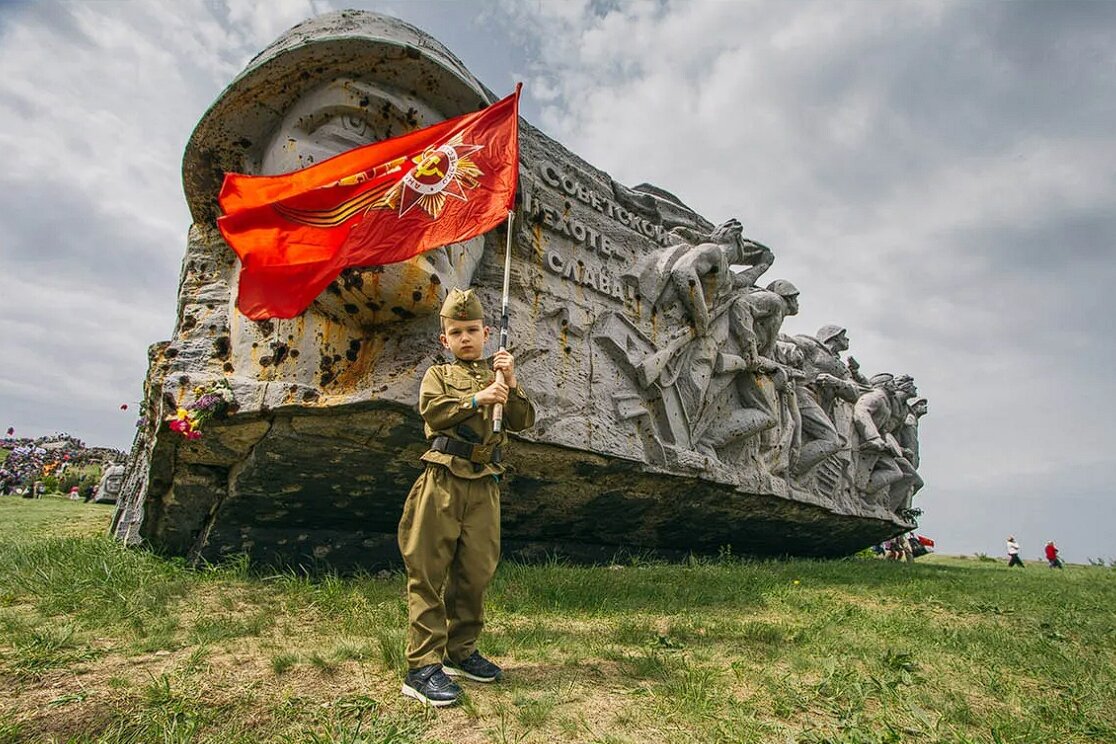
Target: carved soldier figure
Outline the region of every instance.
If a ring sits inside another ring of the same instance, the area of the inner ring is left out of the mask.
[[[914,384],[910,377],[898,378],[884,372],[871,378],[872,390],[860,396],[854,408],[854,420],[860,439],[861,454],[856,486],[871,495],[889,489],[887,504],[893,509],[899,509],[915,484],[922,481],[906,458],[894,434],[903,420],[903,413],[907,408],[907,400],[913,396]]]
[[[732,385],[725,388],[723,393],[734,387],[739,403],[727,411],[721,395],[710,395],[698,428],[705,429],[701,432],[699,448],[705,451],[767,431],[777,424],[782,414],[778,393],[785,390],[791,377],[802,374],[789,369],[776,359],[777,343],[784,318],[798,313],[798,289],[788,280],[775,280],[764,290],[739,290],[728,308],[729,337],[722,348],[739,348],[739,355],[724,350],[716,353],[715,374],[731,373]]]
[[[833,418],[834,400],[839,398],[855,405],[862,389],[849,379],[852,375],[840,358],[840,352],[848,350],[847,329],[836,325],[824,325],[814,337],[800,335],[793,338],[805,358],[805,379],[800,383],[797,393],[804,442],[795,469],[795,475],[804,474],[828,457],[838,452],[847,442],[846,437],[837,431]]]
[[[742,238],[742,225],[734,218],[716,228],[709,237],[680,256],[671,269],[671,280],[683,305],[688,309],[699,334],[705,333],[709,326],[711,308],[717,306],[737,289],[754,286],[755,280],[770,267],[774,259],[769,248]],[[734,275],[730,267],[749,264],[749,269]]]
[[[919,454],[919,440],[918,433],[919,421],[928,411],[928,400],[924,397],[918,397],[911,400],[909,404],[909,412],[900,431],[899,442],[909,462],[917,469],[920,461]]]
[[[765,246],[742,237],[742,225],[737,219],[730,219],[706,235],[688,227],[676,227],[671,233],[683,242],[656,252],[641,260],[626,277],[635,282],[641,295],[655,304],[663,304],[671,288],[693,320],[698,335],[705,334],[709,328],[713,309],[731,298],[735,290],[752,286],[774,261],[773,253]],[[749,266],[746,270],[734,274],[730,267]]]

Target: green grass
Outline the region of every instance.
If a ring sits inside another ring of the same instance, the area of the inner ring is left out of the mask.
[[[903,742],[1116,742],[1116,570],[1092,566],[1008,571],[1001,563],[933,556],[910,565],[866,559],[839,561],[744,561],[728,557],[671,564],[640,560],[618,567],[573,567],[555,561],[542,565],[502,564],[488,596],[489,623],[481,647],[505,666],[507,679],[499,685],[467,685],[467,699],[457,708],[430,713],[398,694],[404,658],[406,612],[403,576],[310,577],[256,572],[243,560],[200,570],[138,550],[125,550],[103,535],[112,507],[49,498],[38,501],[0,498],[0,742],[421,742],[806,742],[840,744]]]

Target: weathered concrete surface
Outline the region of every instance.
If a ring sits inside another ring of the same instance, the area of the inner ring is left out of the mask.
[[[732,224],[718,230],[667,192],[649,185],[629,189],[522,121],[520,207],[517,211],[512,270],[513,348],[523,382],[539,408],[538,423],[513,446],[503,502],[505,547],[526,552],[554,549],[577,555],[606,557],[618,549],[709,552],[730,545],[735,553],[843,555],[906,529],[913,479],[897,466],[901,453],[862,455],[853,402],[872,388],[854,380],[836,352],[829,371],[846,378],[847,399],[835,399],[778,328],[798,298],[751,286],[772,260],[769,249],[742,239]],[[264,561],[368,567],[397,559],[394,530],[425,445],[414,404],[422,371],[440,358],[436,312],[449,287],[474,285],[496,322],[502,271],[503,231],[391,266],[348,270],[298,319],[251,322],[234,309],[238,263],[215,229],[216,199],[223,172],[278,173],[309,165],[345,149],[433,123],[496,100],[443,46],[405,23],[372,14],[348,11],[302,23],[260,54],[220,97],[196,128],[183,161],[186,194],[193,216],[180,283],[177,326],[171,341],[152,347],[146,389],[148,428],[137,435],[113,531],[122,539],[209,561],[242,551]],[[233,387],[238,407],[227,420],[210,422],[201,441],[187,442],[162,423],[198,386],[223,377]],[[905,400],[890,391],[875,404],[880,443],[907,419]],[[806,468],[798,453],[815,438],[825,459]],[[805,427],[797,400],[816,388],[820,404],[808,409]]]

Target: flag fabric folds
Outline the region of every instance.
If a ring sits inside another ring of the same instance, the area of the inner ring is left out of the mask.
[[[475,237],[502,223],[513,206],[518,173],[518,85],[515,93],[489,107],[406,134],[345,152],[308,168],[275,177],[227,173],[218,199],[224,214],[217,220],[220,232],[241,261],[237,306],[250,319],[287,318],[300,314],[346,267],[379,265],[403,261],[428,250]]]

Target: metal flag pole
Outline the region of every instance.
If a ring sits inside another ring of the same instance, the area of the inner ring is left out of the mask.
[[[508,339],[509,317],[509,292],[512,242],[514,210],[509,210],[507,220],[507,236],[503,283],[501,325],[499,351],[506,351]],[[499,433],[502,429],[502,423],[503,407],[500,403],[493,406],[493,431]],[[502,371],[497,371],[496,378],[502,384],[506,383]]]

